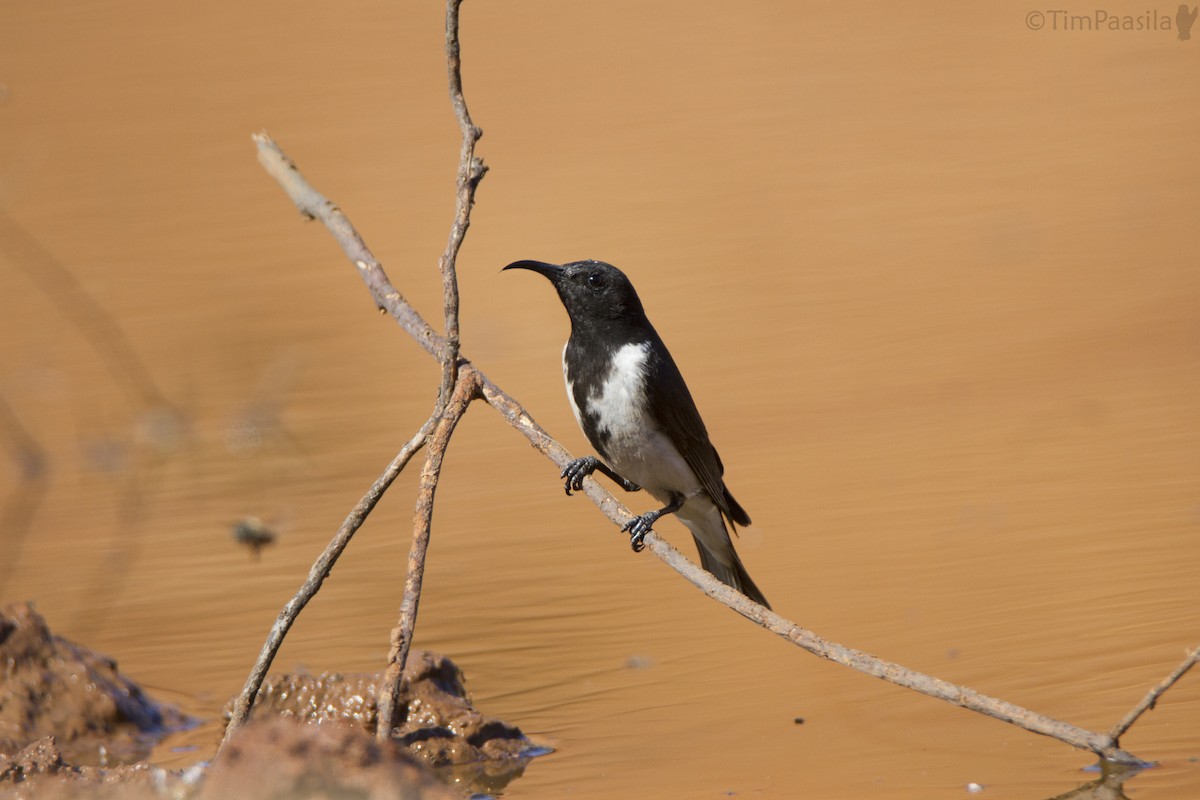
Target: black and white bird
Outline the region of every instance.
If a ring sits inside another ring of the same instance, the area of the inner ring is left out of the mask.
[[[750,525],[750,517],[730,493],[723,480],[724,469],[687,386],[672,357],[648,319],[635,289],[621,270],[601,261],[585,260],[560,265],[524,259],[510,264],[503,269],[527,269],[541,274],[553,284],[571,320],[571,333],[563,352],[563,367],[569,401],[580,427],[603,461],[591,455],[571,462],[562,473],[567,494],[581,489],[583,480],[597,469],[630,492],[643,488],[665,506],[638,516],[624,527],[636,552],[642,549],[644,537],[661,516],[672,513],[692,532],[704,570],[762,605],[770,606],[743,566],[728,534],[732,525]]]

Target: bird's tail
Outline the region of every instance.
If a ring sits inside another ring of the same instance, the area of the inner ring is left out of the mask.
[[[697,547],[702,567],[722,582],[739,591],[760,604],[769,608],[771,607],[742,564],[734,548],[730,533],[721,509],[705,494],[699,494],[690,498],[676,513],[677,518],[690,530]],[[748,520],[748,516],[742,510],[739,516]]]
[[[702,567],[722,582],[741,592],[754,601],[770,609],[770,604],[749,575],[737,554],[730,545],[728,553],[731,557],[731,563],[727,565],[719,561],[713,553],[696,537],[696,542]]]

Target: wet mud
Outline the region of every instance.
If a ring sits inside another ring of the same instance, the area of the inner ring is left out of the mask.
[[[19,603],[0,610],[0,662],[5,665],[0,681],[0,753],[15,753],[31,742],[48,736],[55,737],[57,749],[70,762],[90,766],[129,763],[145,757],[161,735],[188,725],[191,721],[175,708],[154,702],[134,683],[119,673],[116,661],[53,634],[30,603]]]
[[[197,722],[171,706],[156,702],[120,671],[113,660],[54,634],[30,603],[18,603],[0,611],[0,745],[0,798],[58,797],[187,798],[354,797],[380,799],[461,797],[461,791],[497,791],[518,775],[539,749],[519,728],[479,712],[471,704],[463,673],[448,657],[422,651],[412,653],[405,676],[400,723],[389,740],[375,740],[377,676],[365,674],[293,674],[270,677],[262,689],[249,723],[232,736],[211,765],[204,761],[182,770],[165,770],[143,760],[161,737]]]

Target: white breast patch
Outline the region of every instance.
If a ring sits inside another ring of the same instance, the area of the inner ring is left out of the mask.
[[[623,345],[613,356],[611,368],[598,393],[592,393],[587,400],[587,410],[598,422],[598,427],[616,440],[634,435],[643,435],[647,426],[644,418],[646,373],[645,368],[650,346],[648,342]]]
[[[609,372],[598,389],[591,391],[586,399],[586,410],[606,439],[607,456],[609,463],[619,474],[644,488],[662,502],[667,502],[672,494],[692,495],[701,491],[699,482],[682,456],[648,413],[646,402],[647,375],[646,366],[650,350],[650,342],[626,344],[614,354]],[[567,394],[576,419],[582,425],[582,412],[576,404],[573,384],[567,380]]]

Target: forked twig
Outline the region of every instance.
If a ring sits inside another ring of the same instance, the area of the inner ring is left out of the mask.
[[[379,308],[387,310],[412,337],[444,366],[458,354],[454,395],[441,392],[440,412],[426,425],[437,424],[440,445],[427,457],[414,532],[414,554],[427,540],[436,480],[448,437],[472,398],[478,394],[537,449],[561,467],[570,461],[570,454],[533,420],[526,410],[457,352],[457,341],[437,334],[398,292],[342,212],[312,188],[300,174],[295,165],[266,134],[255,135],[259,159],[306,216],[321,219],[358,269]],[[654,554],[711,597],[810,653],[874,676],[1055,739],[1120,764],[1141,764],[1139,759],[1118,747],[1117,738],[1196,662],[1200,648],[1109,733],[1093,732],[826,640],[739,594],[691,562],[662,538],[652,534],[645,541]],[[469,220],[473,189],[485,168],[472,154],[478,132],[466,114],[458,74],[457,12],[462,0],[448,0],[447,54],[451,77],[451,92],[464,134],[455,227],[442,265],[445,290],[450,291],[454,258]],[[617,525],[626,523],[633,515],[597,482],[587,479],[583,491]],[[447,305],[447,332],[457,332],[457,289],[454,285],[453,328],[450,324],[451,308]],[[420,574],[410,566],[410,584],[416,574],[411,604],[414,615],[420,587]],[[392,644],[402,646],[411,636],[411,628],[398,628]],[[393,685],[399,687],[394,670],[400,658],[391,659]]]
[[[425,443],[437,420],[431,417],[405,445],[350,512],[333,538],[311,567],[308,577],[292,599],[283,607],[267,638],[240,694],[235,700],[221,745],[225,744],[233,733],[244,724],[249,715],[258,692],[278,650],[296,618],[319,589],[355,533],[359,529],[384,493],[414,455]]]
[[[386,737],[391,730],[415,623],[431,526],[433,503],[441,462],[454,428],[472,399],[479,395],[479,376],[474,372],[459,380],[459,296],[456,273],[457,256],[468,229],[476,188],[488,168],[474,154],[474,146],[483,133],[471,120],[462,90],[459,36],[459,11],[462,0],[448,0],[446,18],[446,51],[450,98],[460,126],[462,139],[456,185],[456,211],[446,247],[438,265],[442,276],[445,336],[439,336],[411,307],[391,284],[378,261],[340,209],[303,180],[294,164],[264,134],[253,137],[259,146],[259,162],[287,191],[303,215],[323,221],[359,270],[381,309],[386,310],[429,352],[442,363],[442,381],[431,422],[437,421],[422,476],[414,522],[414,533],[399,621],[393,631],[388,664],[379,693],[380,711],[379,736]],[[267,656],[270,638],[256,667],[257,682],[253,673],[238,703],[247,705],[239,719],[239,725],[247,714],[278,642]]]
[[[476,188],[486,172],[484,162],[474,155],[474,147],[483,132],[471,120],[462,89],[459,37],[459,13],[462,0],[448,0],[446,5],[445,44],[449,94],[461,132],[460,155],[456,178],[456,205],[454,219],[445,249],[438,265],[443,282],[444,346],[441,354],[442,374],[436,409],[440,419],[433,435],[422,472],[414,519],[414,529],[399,620],[391,635],[388,662],[379,691],[379,720],[376,733],[381,740],[390,737],[399,709],[404,671],[415,628],[431,529],[434,497],[445,452],[457,423],[479,391],[478,376],[473,372],[459,374],[459,295],[456,271],[457,257],[469,226]]]
[[[435,495],[445,454],[453,431],[471,403],[480,393],[478,373],[467,364],[457,371],[457,382],[449,401],[428,440],[426,458],[421,474],[414,517],[413,543],[410,551],[399,621],[392,631],[388,661],[378,692],[378,721],[376,732],[378,738],[387,740],[398,723],[399,706],[402,696],[402,681],[415,627],[422,587],[425,562],[431,531]]]
[[[888,681],[990,716],[1122,763],[1140,763],[1135,756],[1117,748],[1111,736],[1084,729],[977,692],[828,641],[757,604],[723,584],[681,554],[662,538],[652,534],[646,540],[649,550],[713,598],[811,653]],[[570,453],[534,421],[523,406],[470,364],[466,357],[460,357],[459,370],[473,368],[478,377],[483,398],[535,447],[561,467],[571,460]],[[399,305],[397,318],[405,329],[422,333],[429,330],[416,312],[380,272],[367,284],[377,303]],[[616,524],[625,524],[633,515],[597,482],[589,479],[584,484],[584,493]],[[300,173],[268,136],[255,136],[261,161],[278,160],[288,165],[285,187],[308,187]],[[357,237],[343,241],[335,228],[331,229],[352,260],[362,261],[358,247],[365,247]],[[429,353],[441,354],[444,340],[435,334],[426,334],[422,341]]]

